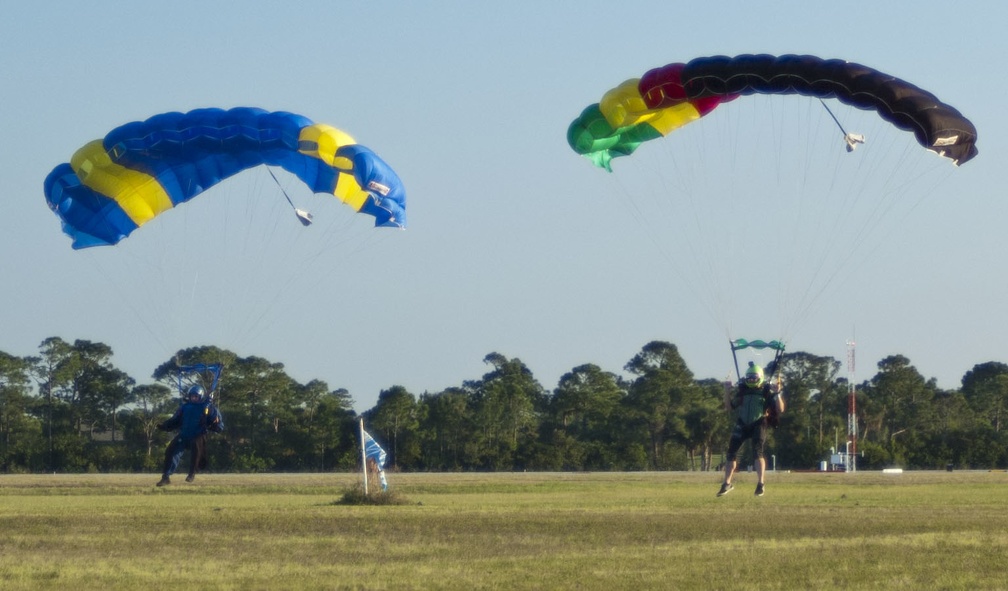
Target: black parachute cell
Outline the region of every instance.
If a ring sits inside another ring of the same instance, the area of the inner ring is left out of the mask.
[[[931,93],[900,79],[863,65],[836,59],[826,59],[805,55],[740,55],[735,57],[719,56],[693,59],[682,70],[682,85],[690,100],[713,96],[762,94],[795,94],[835,99],[858,108],[877,111],[882,118],[899,128],[913,132],[918,142],[925,147],[953,160],[959,166],[979,154],[976,145],[977,134],[975,126],[956,109],[942,102]]]

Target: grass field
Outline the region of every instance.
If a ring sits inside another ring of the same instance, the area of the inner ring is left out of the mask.
[[[271,589],[801,589],[1008,589],[1008,474],[1001,472],[930,472],[833,474],[770,473],[764,498],[753,497],[755,478],[750,472],[738,475],[734,492],[717,499],[719,475],[690,473],[391,474],[389,480],[401,505],[345,505],[338,502],[358,481],[354,474],[200,475],[195,483],[156,488],[157,475],[0,475],[0,589]]]

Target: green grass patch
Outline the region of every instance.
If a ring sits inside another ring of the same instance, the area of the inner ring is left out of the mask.
[[[706,589],[1008,589],[1008,511],[1008,474],[1001,472],[908,472],[898,475],[864,472],[855,474],[773,473],[768,477],[766,497],[754,497],[755,476],[740,473],[733,493],[718,499],[719,474],[676,473],[390,474],[391,492],[375,503],[357,498],[358,474],[200,475],[195,482],[156,488],[153,475],[0,475],[0,587],[4,589],[158,589],[181,586],[196,589]]]
[[[333,504],[342,505],[403,505],[411,503],[406,497],[394,489],[390,490],[369,491],[365,492],[363,484],[359,483],[352,486],[345,488],[340,499]]]

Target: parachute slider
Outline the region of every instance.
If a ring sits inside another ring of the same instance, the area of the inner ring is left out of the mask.
[[[742,376],[739,370],[737,351],[748,348],[758,349],[762,350],[768,348],[776,352],[773,361],[767,367],[768,370],[772,368],[772,373],[779,372],[781,360],[785,350],[785,345],[782,341],[776,340],[767,341],[761,340],[734,339],[729,341],[730,344],[738,378],[741,382]],[[750,361],[749,364],[751,366],[755,364]]]
[[[767,341],[761,340],[754,340],[750,341],[745,339],[737,339],[729,341],[733,351],[748,348],[761,349],[768,348],[781,352],[785,350],[785,345],[783,342],[776,340]]]

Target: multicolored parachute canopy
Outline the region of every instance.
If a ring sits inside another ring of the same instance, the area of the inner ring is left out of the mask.
[[[68,162],[55,167],[43,184],[48,205],[59,217],[75,249],[115,244],[156,216],[195,197],[225,179],[247,169],[261,165],[279,166],[295,175],[316,193],[331,194],[358,212],[375,216],[375,226],[406,227],[406,194],[399,177],[380,157],[344,132],[293,113],[267,111],[255,108],[235,108],[228,110],[209,108],[184,113],[172,112],[116,127],[100,140],[92,141],[78,150]]]
[[[865,66],[836,59],[826,60],[808,55],[741,55],[697,58],[687,63],[675,63],[649,71],[641,79],[631,79],[608,91],[598,103],[588,106],[568,129],[568,142],[574,151],[591,159],[596,165],[611,170],[612,158],[631,154],[642,142],[667,135],[676,129],[709,113],[722,103],[749,94],[794,94],[835,99],[858,108],[874,110],[884,119],[901,129],[911,131],[922,146],[950,159],[958,166],[977,155],[975,126],[954,108],[941,102],[932,94],[900,79]]]

